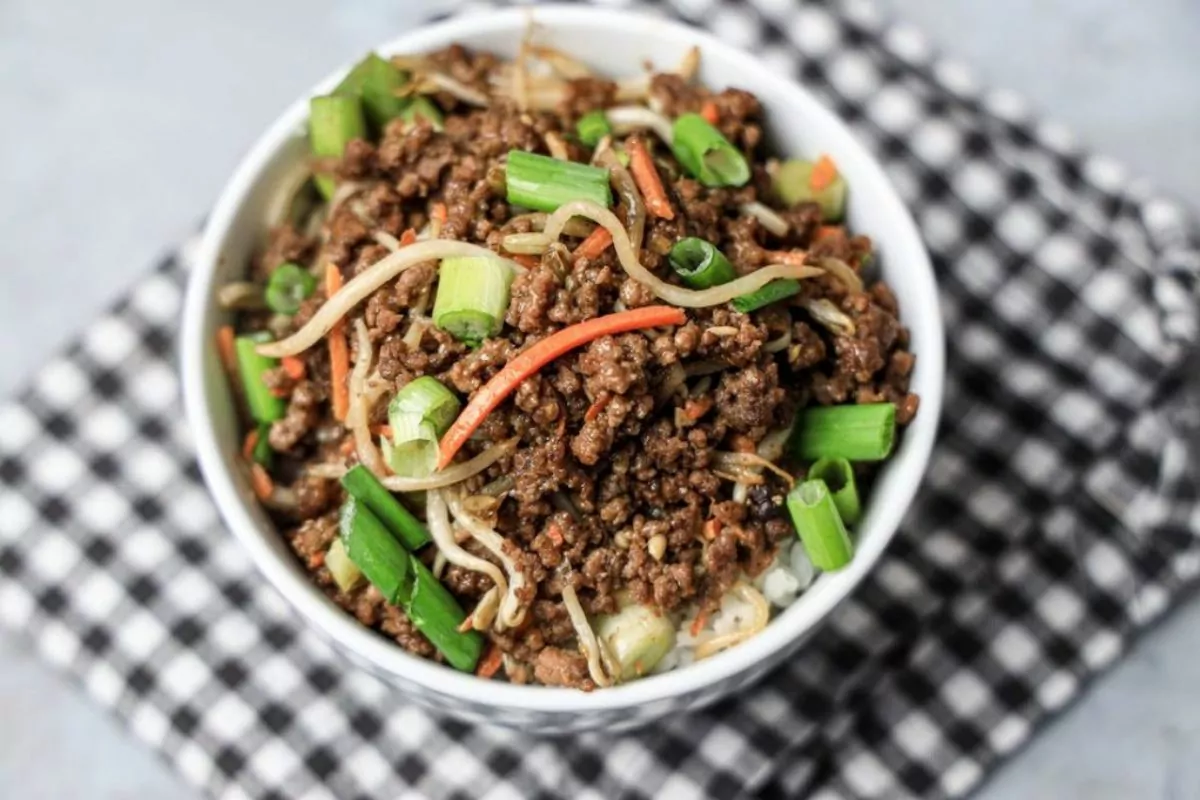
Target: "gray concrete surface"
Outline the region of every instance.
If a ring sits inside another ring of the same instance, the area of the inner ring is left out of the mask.
[[[111,0],[102,4],[53,0],[2,0],[0,18],[0,176],[0,392],[8,393],[75,330],[139,275],[161,249],[191,229],[255,134],[293,97],[332,66],[413,23],[431,4],[428,0],[327,2],[292,0],[182,2]],[[1027,0],[991,3],[956,0],[884,0],[884,6],[923,27],[945,48],[975,66],[983,82],[1015,89],[1091,143],[1200,208],[1200,110],[1196,86],[1200,55],[1200,5],[1193,0]],[[1058,798],[1200,798],[1200,701],[1195,682],[1200,655],[1200,603],[1193,601],[1143,641],[1135,653],[989,782],[978,797],[993,800]],[[0,637],[0,795],[27,798],[188,798],[194,796],[168,769],[67,683],[39,665],[18,642]]]

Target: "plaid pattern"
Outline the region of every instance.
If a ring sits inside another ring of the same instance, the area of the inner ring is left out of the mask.
[[[1185,395],[1186,360],[1196,341],[1200,242],[1179,210],[1126,179],[1112,163],[1082,154],[1062,130],[1038,121],[1012,95],[980,91],[962,66],[934,59],[923,37],[907,27],[885,25],[868,3],[807,4],[786,0],[675,0],[675,10],[794,75],[834,107],[881,158],[913,209],[935,258],[950,339],[945,424],[924,490],[889,552],[855,597],[838,609],[793,662],[750,691],[708,710],[626,736],[592,734],[549,741],[430,717],[367,674],[351,670],[266,587],[222,528],[192,461],[171,360],[184,270],[182,258],[172,256],[0,412],[0,624],[28,635],[45,660],[69,673],[193,783],[223,797],[795,797],[961,797],[1123,652],[1137,631],[1166,610],[1200,573],[1198,480],[1188,441],[1198,420]]]

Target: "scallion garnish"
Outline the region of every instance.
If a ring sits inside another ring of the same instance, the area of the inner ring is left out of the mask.
[[[345,545],[341,538],[337,538],[330,544],[325,557],[325,566],[341,592],[348,592],[355,588],[363,578],[362,572],[348,556]]]
[[[339,517],[339,531],[350,560],[355,564],[390,605],[407,604],[411,597],[410,555],[393,536],[384,524],[362,504],[352,497],[342,506]]]
[[[257,434],[252,451],[252,460],[261,465],[268,470],[272,468],[274,460],[274,451],[271,447],[269,440],[269,435],[271,427],[269,423],[260,423],[257,428]]]
[[[748,313],[797,294],[801,289],[799,281],[792,279],[779,279],[770,282],[757,290],[733,299],[730,304],[739,312]]]
[[[742,186],[750,179],[751,170],[744,156],[712,125],[699,114],[689,113],[677,118],[673,125],[672,149],[681,165],[695,178],[707,186]]]
[[[431,541],[430,535],[423,524],[397,499],[393,496],[365,466],[359,464],[350,469],[341,479],[341,483],[348,493],[373,513],[389,528],[408,550],[416,551]]]
[[[890,455],[895,439],[895,405],[891,403],[833,406],[809,408],[801,412],[792,438],[791,449],[796,458],[810,461],[825,458],[843,458],[853,461],[881,461]]]
[[[390,62],[373,53],[369,53],[364,59],[354,66],[332,94],[360,97],[365,114],[377,128],[381,128],[404,111],[408,105],[408,100],[396,94],[408,81],[408,75]]]
[[[478,631],[470,630],[461,633],[459,629],[467,615],[454,597],[433,575],[425,565],[414,556],[410,556],[413,579],[410,599],[405,610],[411,621],[445,657],[448,663],[456,669],[469,673],[475,669],[486,641]]]
[[[341,157],[347,144],[353,139],[366,137],[366,128],[361,99],[356,95],[331,95],[311,98],[309,124],[310,146],[314,156],[323,159]],[[335,181],[330,175],[318,175],[314,181],[326,200],[332,196],[335,188]]]
[[[501,331],[508,307],[510,286],[514,276],[510,267],[501,261],[484,257],[443,258],[439,269],[437,290],[433,312],[434,323],[461,341],[476,343]]]
[[[540,211],[552,212],[565,203],[576,200],[587,200],[607,208],[613,205],[608,170],[513,149],[508,155],[506,171],[507,201],[513,204]]]
[[[809,480],[799,484],[789,492],[786,500],[789,512],[806,553],[814,566],[824,571],[838,570],[849,563],[853,554],[853,545],[827,486],[820,480]]]
[[[823,221],[834,222],[841,220],[844,215],[847,191],[847,184],[843,176],[834,169],[831,173],[827,170],[817,173],[814,180],[815,163],[802,160],[787,160],[780,167],[774,179],[775,192],[784,203],[790,207],[802,202],[815,202],[821,207]]]
[[[418,119],[423,119],[430,123],[431,127],[436,131],[444,131],[444,115],[440,108],[425,96],[415,96],[410,103],[400,115],[407,123],[413,123]]]
[[[267,371],[276,367],[279,362],[275,359],[260,355],[256,349],[267,337],[258,335],[236,337],[235,350],[241,381],[251,415],[257,423],[270,423],[282,418],[286,410],[286,402],[273,394],[264,382],[264,376]]]
[[[407,384],[398,392],[389,405],[389,422],[400,415],[412,415],[431,423],[439,437],[450,426],[460,411],[461,404],[456,395],[436,379],[430,376],[421,376]]]
[[[820,480],[824,482],[843,521],[848,525],[856,524],[861,515],[861,505],[852,466],[846,458],[825,458],[817,461],[809,469],[806,476],[808,480]]]
[[[392,439],[382,454],[390,469],[399,477],[416,478],[426,477],[435,472],[438,458],[438,433],[432,424],[416,415],[400,414],[391,419]]]
[[[302,302],[313,294],[316,288],[316,278],[307,270],[296,264],[288,262],[276,268],[270,275],[265,292],[265,300],[268,306],[277,313],[292,316],[298,311]]]
[[[688,237],[677,242],[669,252],[669,260],[675,272],[686,285],[694,289],[704,289],[726,283],[736,278],[736,273],[728,260],[712,243],[696,237]]]
[[[577,133],[581,141],[589,147],[595,147],[604,136],[612,133],[612,127],[603,111],[592,111],[582,116],[577,123]]]

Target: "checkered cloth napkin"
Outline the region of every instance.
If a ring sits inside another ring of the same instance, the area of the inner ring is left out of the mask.
[[[25,392],[0,411],[0,623],[28,638],[45,660],[71,675],[195,785],[222,797],[687,797],[691,796],[952,797],[963,795],[1121,655],[1139,631],[1172,605],[1200,573],[1198,481],[1189,441],[1198,420],[1185,395],[1185,363],[1197,337],[1198,240],[1180,210],[1127,179],[1112,163],[1083,154],[1064,131],[1031,118],[1018,98],[979,90],[962,66],[936,59],[917,31],[883,23],[869,4],[679,0],[674,11],[757,53],[825,98],[879,156],[913,209],[934,256],[950,339],[945,424],[924,489],[889,552],[856,596],[841,607],[795,660],[757,687],[710,710],[620,737],[594,734],[550,741],[433,718],[372,677],[348,668],[253,570],[224,529],[198,477],[181,413],[173,354],[186,260],[174,255],[38,374]]]

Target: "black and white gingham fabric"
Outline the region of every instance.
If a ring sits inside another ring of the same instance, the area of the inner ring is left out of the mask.
[[[1080,153],[1065,132],[1032,118],[1016,97],[979,90],[962,66],[934,59],[924,38],[909,28],[884,24],[869,3],[806,4],[788,0],[676,0],[674,10],[793,74],[833,106],[881,158],[912,207],[935,258],[950,339],[945,424],[926,485],[895,543],[860,592],[840,609],[791,664],[758,687],[706,712],[618,738],[597,734],[549,741],[434,719],[370,676],[349,670],[254,572],[218,520],[192,461],[172,357],[186,260],[173,256],[0,411],[0,624],[26,635],[46,661],[69,673],[195,785],[222,797],[353,798],[440,797],[961,797],[1125,651],[1133,637],[1194,583],[1200,568],[1200,510],[1191,438],[1197,419],[1185,393],[1186,361],[1197,340],[1200,245],[1179,208],[1151,196],[1109,162]]]

